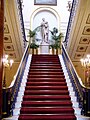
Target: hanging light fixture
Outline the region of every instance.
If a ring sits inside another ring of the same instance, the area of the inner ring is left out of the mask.
[[[7,67],[12,68],[12,63],[13,65],[14,61],[13,59],[9,59],[8,56],[9,55],[5,55],[3,58],[3,64],[4,70],[4,74],[3,87],[6,87],[6,68],[9,68]]]
[[[89,87],[90,87],[90,54],[89,54],[85,57],[87,58],[83,58],[79,61],[81,61],[81,65],[85,68],[85,85]]]

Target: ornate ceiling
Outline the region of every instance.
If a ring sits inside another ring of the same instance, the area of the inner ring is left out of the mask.
[[[6,1],[5,3],[4,12],[5,10],[4,17],[5,15],[4,20],[4,54],[8,54],[10,58],[13,58],[14,60],[14,62],[20,62],[21,59],[24,51],[23,39],[21,29],[19,17],[17,4],[16,1],[12,0],[8,0],[10,1]]]
[[[72,59],[73,63],[76,64],[74,63],[79,63],[81,58],[85,57],[88,54],[90,54],[90,0],[79,0],[79,2],[77,10],[73,23],[70,34],[69,42],[68,43],[68,47],[67,49],[71,59]]]

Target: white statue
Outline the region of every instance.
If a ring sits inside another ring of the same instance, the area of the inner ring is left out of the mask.
[[[48,43],[49,30],[49,26],[47,20],[46,22],[44,17],[42,20],[41,26],[41,30],[42,42],[44,42]]]

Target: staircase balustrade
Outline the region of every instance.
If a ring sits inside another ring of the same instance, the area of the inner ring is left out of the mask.
[[[26,47],[26,42],[27,42],[25,33],[24,22],[23,18],[22,7],[23,7],[22,4],[21,0],[17,0],[16,3],[17,1],[17,6],[19,18],[21,23],[21,28],[23,37],[24,47]]]
[[[2,92],[3,96],[3,106],[2,107],[3,117],[6,117],[11,115],[14,113],[12,113],[15,106],[15,104],[18,93],[21,82],[25,68],[27,60],[29,53],[29,49],[27,48],[29,48],[28,44],[24,53],[21,61],[16,74],[14,79],[11,84],[8,88],[3,88],[3,94]]]
[[[64,43],[65,45],[66,48],[68,43],[68,42],[71,30],[71,28],[73,24],[76,12],[76,8],[77,10],[79,0],[73,0],[71,9],[70,13],[69,22],[68,23],[66,35]]]
[[[69,75],[69,77],[73,86],[75,93],[77,97],[77,101],[79,102],[79,106],[81,109],[81,114],[86,116],[90,116],[90,87],[85,86],[82,82],[80,77],[78,75],[74,67],[72,62],[71,61],[67,52],[63,44],[62,47],[62,54],[64,61],[64,62],[66,66],[67,71]]]

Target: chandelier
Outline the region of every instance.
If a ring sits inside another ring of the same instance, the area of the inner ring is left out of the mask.
[[[89,87],[90,87],[90,55],[89,53],[86,57],[81,59],[80,62],[81,60],[81,64],[85,69],[85,85]]]

